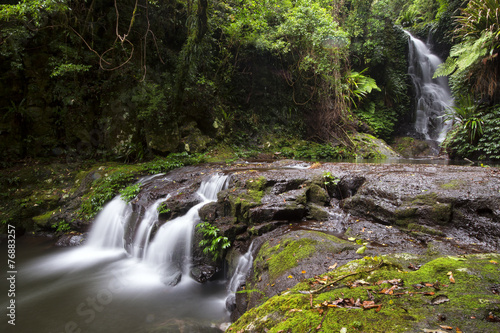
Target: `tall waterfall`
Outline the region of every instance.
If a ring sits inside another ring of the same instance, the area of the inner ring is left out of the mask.
[[[409,37],[409,63],[408,72],[412,79],[416,94],[415,132],[419,134],[426,140],[440,144],[445,138],[451,124],[443,119],[444,114],[449,108],[453,106],[453,101],[446,77],[432,78],[436,69],[442,62],[436,55],[432,54],[429,48],[425,43],[406,32]]]

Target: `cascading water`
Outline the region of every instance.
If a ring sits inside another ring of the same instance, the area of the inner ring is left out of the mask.
[[[252,255],[253,247],[253,241],[248,250],[245,254],[240,257],[236,268],[234,273],[228,285],[228,291],[234,294],[240,286],[245,280],[247,275],[253,264],[253,253]]]
[[[227,286],[227,290],[228,294],[226,300],[226,307],[229,311],[233,311],[236,306],[236,297],[235,293],[237,292],[239,287],[243,284],[246,279],[247,275],[252,267],[253,263],[253,252],[254,243],[252,242],[247,252],[239,258],[235,271],[229,282]]]
[[[190,267],[191,261],[191,251],[193,230],[196,224],[200,221],[198,213],[199,209],[209,202],[217,200],[217,194],[224,186],[228,176],[214,176],[209,181],[202,183],[197,193],[202,198],[202,202],[194,206],[183,216],[177,218],[161,226],[154,238],[149,244],[145,251],[145,260],[155,266],[159,267],[168,278],[165,282],[171,284],[177,283],[181,275],[186,274]]]
[[[445,122],[443,118],[447,110],[453,106],[453,101],[446,77],[432,78],[436,69],[442,62],[436,55],[432,54],[429,48],[425,43],[406,32],[409,37],[409,63],[408,72],[412,80],[416,92],[415,131],[424,139],[435,143],[436,148],[445,138],[446,134],[452,125],[448,122]]]
[[[227,320],[228,314],[225,305],[227,290],[223,281],[209,281],[201,285],[189,277],[191,240],[195,226],[199,221],[198,210],[205,204],[216,199],[218,193],[226,184],[227,176],[216,175],[203,182],[197,193],[202,201],[183,216],[163,224],[153,236],[153,230],[158,223],[158,206],[169,197],[160,199],[148,208],[139,222],[130,204],[126,204],[119,196],[107,204],[95,220],[87,244],[75,249],[57,249],[55,253],[24,264],[20,269],[18,302],[24,306],[18,312],[20,318],[27,318],[18,325],[21,332],[58,332],[68,330],[98,333],[133,332],[146,331],[173,321],[184,320],[197,327]]]

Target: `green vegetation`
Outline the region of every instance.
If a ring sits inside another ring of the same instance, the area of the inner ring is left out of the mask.
[[[137,196],[141,189],[141,183],[139,183],[132,185],[128,186],[120,191],[121,199],[128,203],[134,199]]]
[[[248,311],[237,321],[231,325],[231,331],[239,331],[249,327],[257,331],[277,332],[290,330],[304,332],[320,328],[329,332],[342,332],[346,328],[348,332],[400,332],[426,329],[433,330],[439,329],[439,325],[458,327],[464,331],[496,332],[497,323],[484,320],[490,311],[498,312],[495,305],[500,300],[499,296],[490,291],[491,285],[497,283],[499,254],[486,254],[463,257],[444,257],[430,261],[424,257],[407,256],[366,257],[315,278],[304,280],[289,290],[270,298],[263,304]],[[407,271],[409,260],[413,263],[426,263],[417,271]],[[444,317],[444,323],[435,313],[441,313]],[[325,283],[331,284],[331,288],[324,288]]]
[[[225,250],[229,248],[231,244],[228,238],[224,236],[220,235],[220,230],[216,227],[207,222],[200,222],[196,227],[198,231],[203,234],[203,240],[199,241],[199,245],[203,250],[204,254],[211,255],[213,260],[216,261],[222,257]]]

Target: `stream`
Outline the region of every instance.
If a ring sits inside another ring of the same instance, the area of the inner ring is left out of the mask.
[[[148,237],[158,217],[156,210],[149,212],[136,224],[133,220],[131,207],[118,197],[108,203],[97,217],[90,232],[86,244],[76,248],[53,248],[48,240],[25,236],[18,240],[16,258],[18,266],[15,301],[17,306],[15,330],[20,332],[152,332],[157,326],[167,327],[171,321],[176,328],[183,320],[189,331],[206,332],[215,329],[230,318],[226,306],[226,299],[229,295],[226,280],[216,280],[201,284],[189,277],[191,240],[195,225],[199,222],[198,211],[201,206],[216,199],[216,194],[224,185],[227,176],[214,176],[202,184],[198,193],[201,201],[184,215],[161,226],[153,239]],[[125,232],[133,228],[136,236],[130,244],[126,241]],[[9,304],[2,302],[2,308]]]

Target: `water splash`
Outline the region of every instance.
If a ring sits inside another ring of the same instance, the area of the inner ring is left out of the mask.
[[[408,72],[412,80],[416,94],[415,131],[428,141],[435,142],[439,145],[445,138],[447,133],[451,127],[451,123],[444,120],[443,117],[448,109],[453,106],[453,101],[446,77],[432,78],[436,69],[442,62],[436,55],[432,54],[429,48],[425,43],[406,32],[409,37],[409,63]]]

